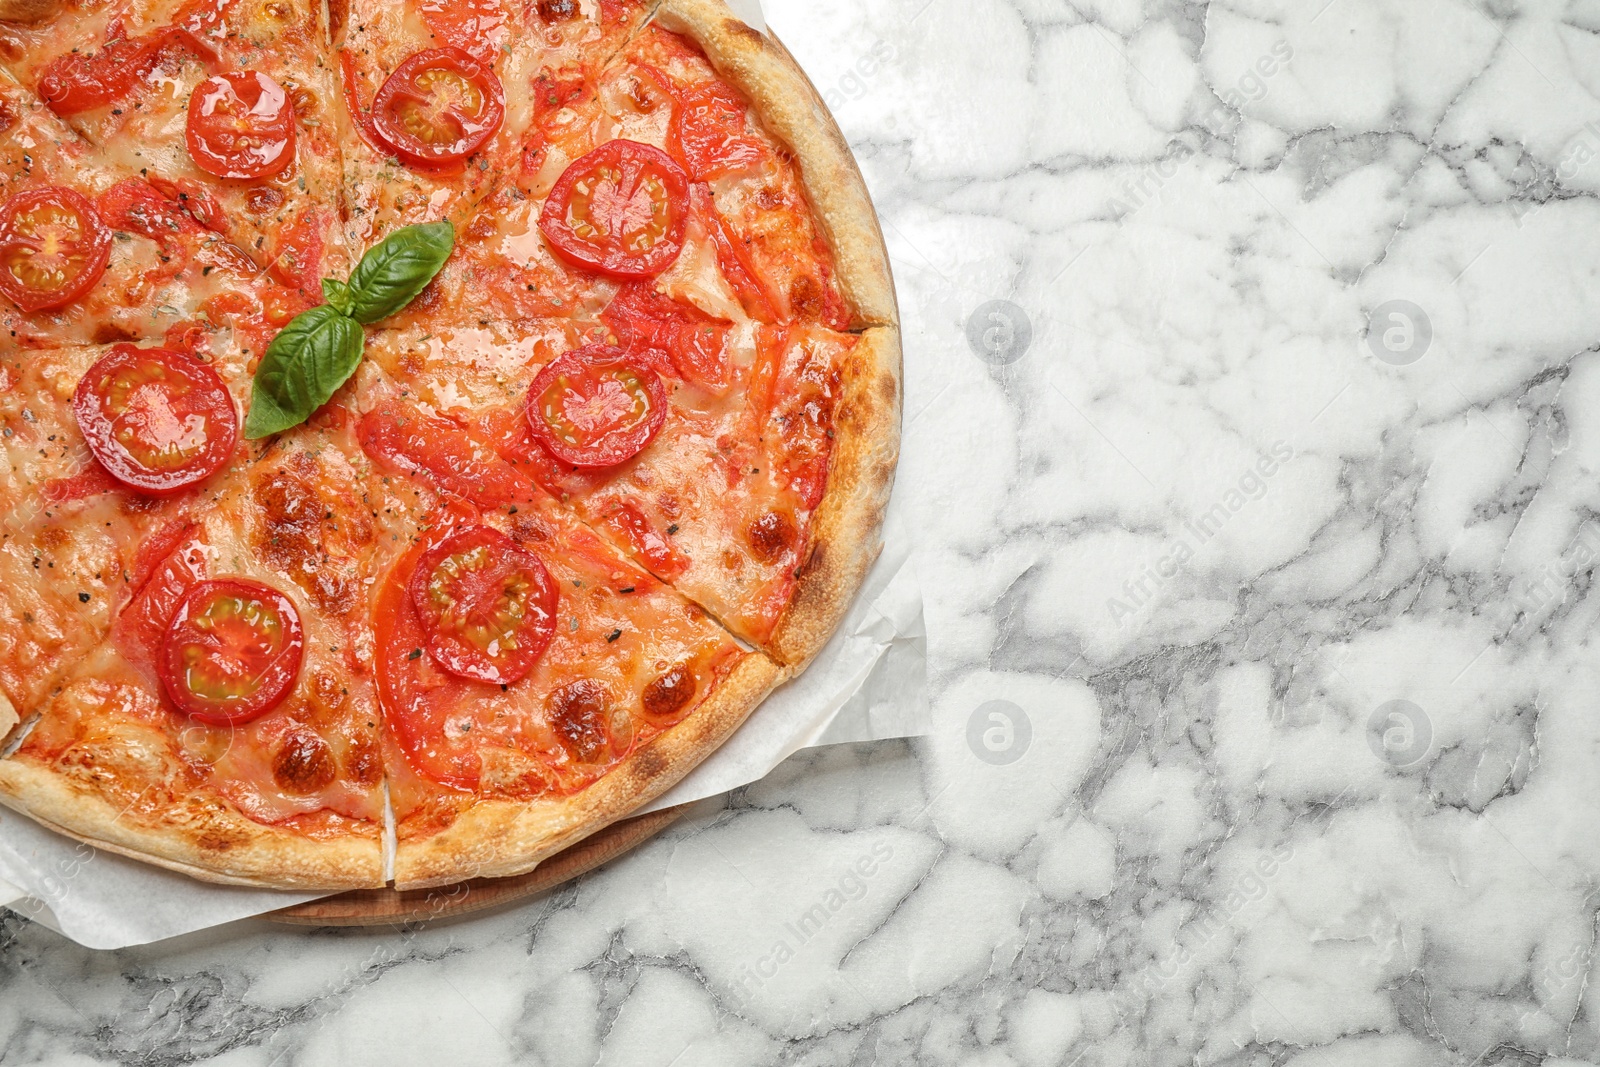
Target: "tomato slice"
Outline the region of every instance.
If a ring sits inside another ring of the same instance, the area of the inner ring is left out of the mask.
[[[285,90],[277,81],[260,72],[241,71],[218,74],[197,85],[190,98],[185,139],[191,157],[200,169],[223,179],[248,180],[268,177],[282,172],[294,158],[296,131],[295,113]]]
[[[409,584],[410,599],[427,636],[427,650],[433,662],[446,672],[469,680],[502,685],[515,684],[531,672],[553,637],[559,596],[556,584],[540,559],[499,531],[474,524],[457,529],[422,555]]]
[[[747,132],[747,111],[744,102],[728,87],[719,81],[713,81],[679,94],[678,105],[669,130],[669,143],[696,180],[705,181],[743,171],[760,165],[768,153],[766,146]]]
[[[205,548],[197,536],[198,527],[181,518],[166,525],[139,545],[133,564],[129,598],[118,614],[112,633],[114,646],[126,657],[137,662],[156,663],[172,618],[189,588],[205,578]]]
[[[388,78],[375,96],[371,118],[375,133],[404,159],[427,166],[456,163],[479,149],[500,127],[504,117],[504,89],[489,66],[461,48],[448,47],[421,51],[404,61]]]
[[[178,237],[194,236],[206,228],[184,208],[182,201],[164,194],[150,182],[136,178],[121,180],[97,197],[96,208],[105,223],[116,230],[138,234],[165,245]]]
[[[713,319],[691,305],[680,303],[659,293],[648,283],[626,284],[602,313],[602,320],[615,331],[624,348],[636,355],[652,350],[665,351],[679,377],[716,395],[723,394],[731,383],[732,369],[726,345],[731,324]]]
[[[298,612],[291,600],[280,591],[253,581],[234,579],[199,582],[190,588],[177,608],[166,636],[158,666],[163,688],[177,709],[197,721],[213,725],[244,724],[272,710],[288,696],[298,679],[303,655],[303,632]]]
[[[637,456],[660,432],[668,412],[665,388],[658,374],[621,349],[594,344],[559,357],[537,375],[529,390],[527,406],[529,425],[536,439],[557,459],[579,469],[610,467]]]
[[[73,400],[73,412],[93,456],[121,483],[154,496],[169,496],[210,477],[226,464],[238,443],[238,420],[232,398],[216,371],[185,354],[165,349],[141,349],[129,344],[118,344],[90,368],[77,385]]]
[[[40,95],[57,115],[66,117],[108,105],[122,98],[153,71],[167,42],[164,34],[128,38],[121,37],[108,41],[94,52],[68,52],[51,61],[37,82]]]
[[[510,462],[485,445],[480,445],[460,424],[398,404],[377,408],[362,417],[356,431],[363,450],[373,459],[388,468],[423,477],[438,490],[486,508],[535,503],[539,490]]]
[[[147,34],[127,38],[119,23],[113,23],[106,43],[96,50],[87,52],[72,50],[51,61],[42,73],[37,86],[40,95],[56,114],[65,117],[103,107],[121,100],[154,71],[168,49],[183,48],[212,63],[218,56],[203,38],[217,28],[232,0],[206,0],[183,7],[174,23]]]
[[[683,170],[668,154],[652,146],[621,139],[610,141],[572,163],[554,185],[540,216],[540,229],[561,256],[575,264],[620,278],[649,278],[669,268],[681,253],[689,212],[689,182]]]
[[[492,62],[496,49],[505,41],[506,16],[497,0],[422,0],[421,13],[430,31],[444,44],[467,51],[485,63]]]
[[[0,205],[0,291],[26,313],[64,306],[87,292],[105,272],[112,243],[111,233],[88,199],[70,188],[52,186],[33,189],[15,194]]]

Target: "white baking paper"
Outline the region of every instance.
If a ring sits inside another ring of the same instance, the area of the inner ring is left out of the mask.
[[[766,32],[766,27],[764,16],[759,0],[725,0],[731,11],[753,28]]]

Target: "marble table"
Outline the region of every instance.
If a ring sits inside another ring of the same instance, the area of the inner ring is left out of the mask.
[[[809,752],[606,870],[521,909],[404,932],[301,932],[252,923],[142,949],[97,955],[12,916],[0,921],[0,1062],[326,1064],[401,1062],[564,1065],[940,1064],[1428,1067],[1600,1063],[1600,983],[1592,982],[1600,891],[1600,673],[1591,640],[1600,515],[1600,1],[1568,0],[767,0],[769,19],[833,104],[876,194],[898,270],[910,376],[902,484],[919,520],[937,726],[926,741]]]

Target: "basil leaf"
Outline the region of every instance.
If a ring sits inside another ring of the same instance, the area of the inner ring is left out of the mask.
[[[357,321],[366,324],[374,323],[398,312],[411,302],[440,270],[454,247],[455,234],[453,225],[448,221],[405,226],[390,235],[364,255],[350,279],[351,303],[347,313]]]
[[[353,295],[349,285],[342,281],[332,278],[324,278],[321,284],[323,295],[327,303],[333,306],[342,314],[349,315],[353,300]]]
[[[244,427],[246,438],[256,439],[286,430],[305,421],[354,373],[363,355],[364,329],[332,305],[321,305],[296,316],[271,342],[255,374],[250,408]]]

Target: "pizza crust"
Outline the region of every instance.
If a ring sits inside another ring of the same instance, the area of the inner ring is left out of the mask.
[[[20,717],[16,711],[14,706],[4,692],[0,692],[0,751],[4,750],[10,739],[11,732],[20,724]]]
[[[532,802],[484,800],[462,813],[450,827],[417,842],[399,841],[395,860],[395,887],[402,891],[448,885],[475,878],[515,876],[532,870],[543,860],[624,817],[667,791],[727,740],[746,718],[789,673],[759,652],[748,654],[702,703],[682,721],[630,755],[599,780],[573,796]]]
[[[882,548],[882,530],[899,454],[902,386],[902,359],[899,330],[882,326],[864,332],[841,368],[841,396],[834,412],[834,446],[826,491],[813,519],[811,554],[798,570],[795,591],[773,633],[768,650],[775,658],[798,672],[818,654],[844,618]]]
[[[736,18],[722,0],[662,0],[654,17],[663,28],[692,38],[702,49],[718,74],[746,94],[769,131],[788,146],[798,161],[808,199],[835,260],[838,283],[853,312],[851,329],[895,325],[899,322],[895,293],[881,229],[864,181],[850,149],[813,84],[782,45]]]
[[[191,795],[184,803],[163,811],[159,822],[129,814],[98,791],[23,755],[0,761],[0,804],[70,837],[103,850],[153,864],[212,883],[263,888],[336,891],[384,885],[382,842],[377,838],[350,837],[321,841],[253,822],[222,801]]]

